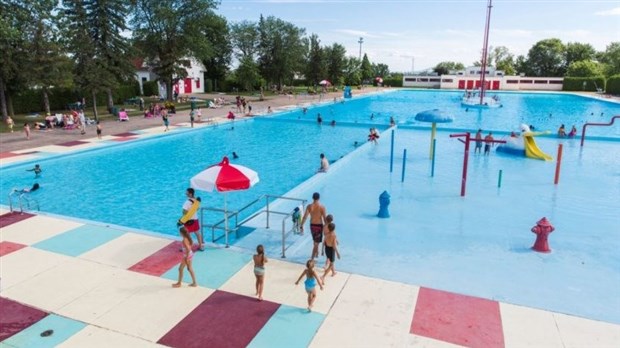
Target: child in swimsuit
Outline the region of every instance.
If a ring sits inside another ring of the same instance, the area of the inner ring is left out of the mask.
[[[192,279],[192,283],[188,286],[195,287],[197,286],[196,280],[192,264],[193,255],[192,246],[193,242],[189,233],[185,227],[181,227],[179,231],[183,239],[182,241],[183,251],[181,262],[179,266],[178,275],[178,282],[173,284],[172,287],[177,288],[181,287],[181,284],[183,277],[184,268],[187,267],[189,272]]]
[[[312,311],[313,304],[316,298],[316,285],[317,283],[322,291],[323,289],[323,285],[319,277],[314,269],[315,262],[312,259],[307,261],[305,270],[301,274],[295,283],[297,286],[305,274],[306,280],[304,281],[305,289],[308,295],[307,299],[308,307],[308,311]]]
[[[332,277],[336,274],[335,267],[335,257],[340,258],[340,254],[338,248],[338,242],[335,231],[336,226],[332,221],[327,225],[327,229],[325,235],[325,239],[324,243],[325,253],[327,261],[324,273],[321,279],[324,283],[325,278],[330,271],[332,272]]]
[[[268,261],[264,253],[264,249],[263,245],[258,245],[256,249],[257,253],[253,255],[254,267],[254,274],[256,278],[256,295],[258,296],[258,300],[262,302],[262,296],[264,284],[265,267],[264,266]]]

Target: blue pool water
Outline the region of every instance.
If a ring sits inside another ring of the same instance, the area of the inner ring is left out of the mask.
[[[389,124],[389,117],[393,116],[399,125],[430,126],[430,124],[413,120],[418,112],[437,108],[455,117],[455,122],[437,125],[441,128],[481,129],[495,131],[517,131],[522,123],[535,126],[538,131],[549,130],[555,134],[561,123],[569,130],[574,124],[581,135],[581,128],[585,122],[607,123],[613,115],[620,115],[620,103],[574,95],[553,93],[516,93],[504,92],[498,93],[505,107],[487,110],[473,109],[468,110],[460,105],[462,91],[405,90],[375,95],[371,95],[341,103],[331,103],[310,110],[304,115],[300,109],[281,116],[292,119],[314,120],[319,112],[325,121],[374,123],[375,124]],[[620,127],[589,127],[586,135],[599,136],[620,136]],[[369,118],[372,113],[375,118]]]
[[[210,165],[220,162],[223,156],[236,152],[241,158],[231,161],[251,168],[259,172],[260,182],[249,190],[228,193],[228,209],[238,209],[263,194],[281,195],[313,175],[319,166],[319,154],[324,151],[332,162],[350,151],[355,141],[364,142],[367,130],[363,126],[343,127],[318,126],[312,123],[291,123],[257,119],[236,123],[233,131],[227,126],[184,132],[58,158],[37,161],[44,170],[42,178],[34,180],[32,173],[24,171],[33,164],[18,165],[2,170],[2,192],[8,192],[12,188],[30,187],[35,180],[44,188],[33,194],[41,204],[42,211],[141,229],[177,235],[175,223],[180,215],[190,178]],[[209,193],[199,192],[204,206],[223,208],[223,195],[216,192]],[[211,223],[221,218],[207,215]],[[7,197],[3,195],[2,203],[8,205]]]

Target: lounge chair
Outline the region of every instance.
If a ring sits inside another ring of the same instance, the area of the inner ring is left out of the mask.
[[[119,117],[119,121],[129,121],[128,115],[126,111],[120,111],[118,115]]]

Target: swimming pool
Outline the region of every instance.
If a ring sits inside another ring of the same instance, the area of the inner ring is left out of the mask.
[[[459,96],[453,92],[404,91],[354,99],[341,104],[328,103],[311,108],[305,116],[299,109],[270,117],[239,122],[230,131],[230,125],[174,132],[167,135],[69,155],[6,166],[1,169],[3,193],[14,187],[30,186],[34,181],[30,172],[24,172],[36,162],[43,166],[42,189],[36,193],[43,211],[174,235],[189,177],[234,151],[240,155],[238,162],[258,171],[262,182],[249,190],[228,194],[231,209],[238,208],[263,193],[284,194],[309,199],[313,191],[320,192],[329,212],[335,215],[343,258],[338,263],[339,270],[493,299],[613,322],[620,323],[620,300],[616,294],[620,284],[620,260],[617,251],[620,247],[620,200],[620,141],[587,140],[585,148],[580,148],[578,139],[535,138],[541,150],[554,156],[559,142],[565,146],[560,185],[552,185],[555,163],[510,156],[494,152],[489,156],[471,155],[467,197],[459,197],[463,145],[444,131],[438,131],[436,175],[431,178],[428,156],[429,131],[403,128],[396,131],[395,172],[389,173],[389,132],[384,132],[377,147],[368,143],[356,150],[352,142],[364,142],[369,126],[388,123],[386,110],[397,110],[403,118],[437,105],[458,109],[449,98]],[[552,254],[537,254],[529,250],[534,238],[529,229],[544,215],[557,229],[550,237]],[[516,120],[503,121],[505,116],[486,109],[459,127],[493,129],[502,129]],[[286,256],[291,260],[305,262],[310,252],[310,238],[300,238]],[[386,189],[392,196],[391,219],[377,219],[378,197]],[[330,173],[314,176],[321,151],[331,159],[345,158],[335,163]],[[578,98],[589,106],[576,106],[588,112],[615,113],[615,106]],[[217,193],[199,193],[205,206],[222,207],[223,196]],[[331,110],[338,116],[336,127],[315,125],[316,112],[322,112],[326,123],[330,121]],[[617,138],[618,126],[592,129],[592,133]],[[527,104],[521,111],[504,109],[507,113],[532,117],[537,109]],[[402,150],[408,149],[405,182],[400,181]],[[496,188],[500,168],[504,172],[502,189]],[[373,121],[366,118],[373,110],[378,111]],[[458,118],[450,127],[457,129]]]
[[[310,110],[304,115],[301,110],[294,110],[282,116],[291,119],[314,120],[319,112],[327,123],[332,120],[339,122],[359,122],[375,124],[389,124],[389,117],[393,116],[400,127],[406,125],[430,127],[430,124],[413,120],[418,112],[437,108],[455,117],[454,123],[438,124],[439,128],[456,128],[473,130],[480,128],[485,130],[510,132],[519,130],[520,124],[534,125],[539,131],[548,130],[554,134],[562,123],[568,129],[575,125],[581,135],[581,128],[585,122],[607,123],[613,115],[620,115],[620,103],[570,94],[548,93],[531,93],[499,92],[504,107],[495,109],[468,109],[460,105],[463,91],[409,90],[391,92],[366,96],[341,103],[330,103]],[[586,135],[620,137],[620,127],[589,127]]]
[[[318,126],[313,123],[293,123],[256,119],[235,123],[233,131],[230,125],[184,131],[154,138],[55,158],[35,161],[44,169],[42,177],[34,180],[32,173],[24,171],[32,167],[31,163],[2,168],[1,192],[9,192],[11,188],[30,187],[36,180],[43,188],[33,194],[40,203],[42,211],[139,229],[177,235],[176,222],[180,215],[190,178],[210,165],[220,162],[223,156],[236,152],[240,158],[231,162],[247,166],[259,172],[260,182],[250,190],[228,193],[228,209],[238,209],[263,194],[281,195],[313,175],[319,166],[319,154],[325,152],[332,162],[350,151],[355,141],[361,142],[365,140],[367,129],[361,126],[351,127]],[[197,192],[203,201],[203,207],[223,208],[223,195],[216,192],[211,193]],[[2,203],[8,205],[8,198],[3,194]],[[211,224],[220,219],[220,215],[211,220]],[[207,214],[207,218],[215,217]]]

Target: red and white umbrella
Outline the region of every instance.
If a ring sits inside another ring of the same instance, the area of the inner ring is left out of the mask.
[[[323,80],[318,83],[320,85],[331,85],[331,83],[327,80]]]
[[[190,179],[190,186],[195,189],[210,192],[214,190],[225,193],[229,191],[244,190],[249,188],[259,182],[259,177],[256,171],[240,165],[230,164],[228,157],[225,156],[220,163],[209,167],[196,175]],[[228,246],[228,216],[226,194],[224,197],[224,209],[226,241],[226,246]]]

